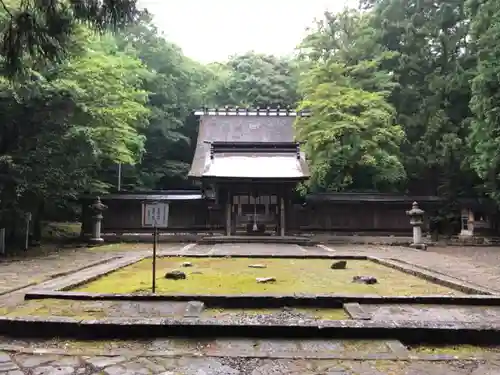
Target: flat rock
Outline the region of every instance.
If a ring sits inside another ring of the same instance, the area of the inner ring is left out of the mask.
[[[126,359],[122,356],[98,356],[94,357],[90,357],[85,361],[96,367],[101,368],[102,368],[118,364],[119,363],[124,362]]]
[[[252,268],[263,269],[267,268],[267,266],[262,264],[252,264],[247,267]]]
[[[45,366],[41,366],[43,367],[39,367],[32,369],[32,374],[35,375],[70,375],[74,374],[75,370],[73,367],[61,367]]]
[[[369,276],[354,276],[352,282],[371,285],[378,283],[377,279],[375,277]]]
[[[187,303],[184,315],[184,317],[199,317],[199,316],[204,309],[205,307],[204,303],[200,301],[191,301]]]
[[[177,270],[173,270],[168,272],[165,274],[165,279],[174,280],[181,280],[186,279],[186,275],[184,272]]]
[[[256,278],[256,281],[259,283],[271,283],[276,282],[276,278],[272,277],[265,277],[261,278]]]
[[[338,261],[333,263],[330,268],[333,269],[346,269],[347,265],[347,261],[343,260],[345,261]]]

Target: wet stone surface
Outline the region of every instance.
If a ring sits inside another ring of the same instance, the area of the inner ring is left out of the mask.
[[[500,370],[500,365],[496,363],[487,363],[476,361],[431,362],[417,361],[388,361],[384,360],[370,361],[336,360],[273,359],[265,359],[234,357],[181,357],[145,356],[92,357],[61,356],[56,359],[52,356],[36,355],[29,363],[31,367],[23,365],[29,359],[29,355],[11,355],[8,360],[3,357],[1,375],[101,375],[141,375],[171,375],[175,374],[192,375],[278,375],[286,374],[292,375],[377,375],[381,374],[422,375],[430,374],[443,375],[464,375],[468,374],[477,375],[489,375],[498,374]],[[35,365],[36,360],[41,363]]]
[[[444,306],[416,305],[363,305],[364,311],[370,314],[373,320],[394,320],[435,321],[444,321],[449,322],[453,321],[468,322],[498,322],[500,319],[500,307],[492,306],[454,306],[450,305]]]

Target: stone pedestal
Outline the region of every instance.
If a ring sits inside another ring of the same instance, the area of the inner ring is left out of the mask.
[[[107,206],[102,203],[99,196],[97,197],[94,203],[91,205],[89,207],[92,213],[92,226],[91,237],[89,240],[89,244],[94,245],[102,244],[104,241],[101,235],[101,225],[103,217],[102,212],[107,209]]]
[[[417,202],[413,202],[412,209],[405,212],[410,218],[410,223],[413,228],[413,241],[410,246],[418,249],[425,250],[427,247],[422,238],[422,227],[424,223],[424,211],[420,209]]]

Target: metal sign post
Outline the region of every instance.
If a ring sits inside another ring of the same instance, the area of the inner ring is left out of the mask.
[[[158,233],[158,229],[155,221],[153,236],[153,247],[152,268],[152,293],[154,294],[156,291],[156,255],[157,251]]]
[[[143,202],[142,209],[142,227],[153,228],[153,245],[152,268],[152,293],[156,293],[156,260],[159,237],[159,228],[168,228],[168,223],[169,207],[168,203],[159,201],[151,201],[149,202]]]

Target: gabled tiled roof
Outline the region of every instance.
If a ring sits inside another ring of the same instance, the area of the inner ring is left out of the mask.
[[[307,116],[307,113],[299,113],[286,109],[235,109],[225,108],[221,109],[206,109],[194,112],[200,116],[200,124],[196,149],[189,176],[194,177],[202,177],[209,163],[210,153],[210,143],[215,142],[221,142],[257,144],[268,143],[266,144],[290,143],[294,142],[293,122],[297,116]],[[257,155],[268,151],[256,150],[250,155]],[[305,159],[301,164],[305,164]]]

